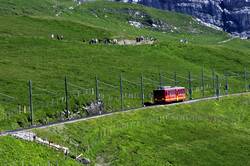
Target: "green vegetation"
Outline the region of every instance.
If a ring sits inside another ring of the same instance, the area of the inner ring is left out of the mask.
[[[165,107],[160,107],[152,109],[140,110],[128,113],[122,113],[102,118],[89,120],[82,122],[44,129],[34,130],[39,136],[68,147],[72,153],[77,154],[83,153],[83,156],[91,159],[92,165],[96,164],[125,165],[217,165],[250,165],[249,157],[250,153],[250,134],[249,130],[250,124],[250,106],[249,108],[250,98],[249,94],[244,96],[228,97],[219,100],[207,101],[188,105],[184,105]]]
[[[144,76],[146,101],[151,101],[151,91],[159,85],[159,72],[163,73],[165,85],[173,85],[174,71],[178,74],[178,85],[187,87],[187,79],[188,71],[192,72],[195,99],[201,96],[200,87],[202,66],[204,66],[205,72],[206,97],[214,94],[212,87],[211,68],[215,68],[216,72],[220,77],[221,87],[221,92],[225,93],[223,88],[225,84],[224,71],[230,71],[239,74],[229,78],[230,93],[245,90],[245,82],[243,76],[244,67],[250,65],[249,42],[236,39],[224,44],[217,43],[230,38],[227,34],[200,25],[190,16],[148,8],[138,5],[108,2],[102,1],[85,3],[78,6],[70,0],[57,1],[45,0],[41,1],[29,0],[12,0],[8,1],[0,0],[1,5],[0,10],[0,50],[0,100],[1,104],[0,115],[5,118],[0,119],[0,131],[28,126],[30,122],[28,104],[28,90],[27,81],[32,79],[33,83],[35,124],[42,124],[62,119],[62,111],[65,107],[64,100],[64,76],[68,77],[69,83],[71,110],[81,107],[82,105],[95,99],[94,93],[95,75],[102,81],[116,86],[110,87],[100,82],[100,92],[108,111],[118,110],[120,106],[119,91],[119,74],[123,73],[123,78],[139,85],[141,72]],[[96,45],[89,45],[87,41],[93,38],[132,39],[141,35],[153,37],[158,41],[152,45],[130,46],[106,45],[102,44]],[[126,109],[140,106],[140,87],[124,81],[125,105]],[[161,21],[168,25],[165,31],[148,27],[139,29],[127,24],[132,19],[146,24],[153,20]],[[64,35],[64,40],[60,41],[50,39],[51,34]],[[179,43],[180,39],[188,39],[188,44]],[[144,18],[136,16],[137,12],[144,14]],[[128,98],[132,93],[134,98]]]
[[[1,165],[32,165],[57,165],[55,164],[62,165],[77,165],[75,166],[81,165],[74,161],[74,160],[64,156],[63,154],[44,146],[29,142],[22,141],[11,137],[1,137],[0,140],[0,161]]]

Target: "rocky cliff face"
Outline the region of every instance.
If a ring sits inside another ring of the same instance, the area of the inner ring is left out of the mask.
[[[161,9],[179,12],[189,14],[198,18],[205,22],[213,24],[222,28],[226,31],[238,36],[245,37],[250,37],[250,0],[114,0],[116,1],[120,1],[132,3],[138,3],[149,6]]]

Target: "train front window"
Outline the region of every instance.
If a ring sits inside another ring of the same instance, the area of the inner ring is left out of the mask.
[[[155,91],[154,92],[154,98],[157,99],[165,99],[165,91],[161,90],[157,90]]]

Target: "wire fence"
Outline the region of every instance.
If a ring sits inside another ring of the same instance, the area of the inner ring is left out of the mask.
[[[112,112],[144,107],[144,103],[153,103],[153,90],[154,90],[161,86],[184,87],[187,89],[187,95],[189,100],[219,95],[224,95],[241,92],[250,91],[250,73],[246,70],[242,72],[226,72],[222,75],[218,75],[213,69],[211,73],[205,73],[203,69],[200,74],[193,75],[191,72],[184,74],[165,72],[161,72],[158,74],[140,74],[137,79],[129,79],[124,73],[119,76],[115,82],[104,80],[98,77],[93,80],[94,84],[90,85],[80,85],[66,78],[65,77],[64,83],[65,87],[58,91],[42,87],[34,82],[33,86],[30,80],[26,90],[29,92],[27,103],[20,102],[17,97],[1,92],[0,93],[0,123],[2,126],[9,121],[15,119],[18,125],[13,127],[27,127],[27,125],[35,125],[46,124],[69,119],[75,119],[90,116],[86,109],[87,106],[100,101],[103,105],[103,112]]]

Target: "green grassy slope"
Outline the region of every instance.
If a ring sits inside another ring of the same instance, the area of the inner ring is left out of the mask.
[[[28,96],[27,81],[32,79],[34,87],[34,106],[36,123],[46,123],[43,121],[53,121],[59,119],[59,114],[64,107],[63,99],[64,95],[64,75],[68,76],[69,82],[91,90],[94,86],[94,78],[97,74],[101,80],[115,85],[119,84],[118,79],[121,72],[127,80],[138,83],[140,74],[143,73],[145,77],[155,81],[145,81],[149,86],[144,88],[148,95],[159,83],[159,74],[160,70],[165,76],[165,85],[173,84],[173,75],[175,71],[179,74],[178,80],[180,86],[187,86],[187,71],[192,71],[195,87],[199,89],[202,66],[205,66],[206,86],[211,87],[211,68],[216,68],[216,72],[222,78],[224,71],[228,70],[239,73],[243,72],[244,67],[250,65],[249,41],[241,41],[236,39],[230,42],[222,44],[217,43],[230,37],[226,34],[200,25],[190,17],[185,15],[148,8],[139,5],[105,2],[91,2],[78,6],[70,0],[65,0],[60,2],[43,0],[37,1],[30,0],[26,1],[16,0],[6,1],[0,0],[1,7],[0,12],[0,44],[1,48],[0,55],[0,91],[1,113],[5,118],[0,119],[0,130],[22,127],[28,125],[28,109],[22,109],[25,114],[18,112],[18,104],[28,108]],[[92,38],[106,38],[131,39],[140,35],[152,36],[158,39],[157,44],[141,46],[91,45],[82,42],[83,39],[87,41]],[[173,33],[169,29],[165,32],[148,28],[139,29],[129,25],[128,20],[135,20],[147,23],[148,19],[160,20],[167,23],[171,30],[176,28]],[[95,98],[89,91],[87,95],[77,95],[81,89],[70,86],[71,102],[72,110],[78,100],[82,104]],[[106,96],[114,96],[115,100],[108,98],[107,103],[113,105],[111,109],[119,108],[119,89],[113,89],[101,84],[101,93]],[[243,91],[245,84],[242,77],[230,77],[230,92]],[[125,93],[139,93],[139,87],[124,83]],[[126,108],[134,107],[140,105],[139,99],[133,101],[126,99]],[[50,39],[51,33],[64,35],[65,40],[59,41]],[[178,41],[183,38],[189,39],[189,44],[185,45]],[[141,18],[136,16],[136,12],[144,13],[147,17]],[[213,95],[211,88],[206,90],[206,95]],[[200,91],[196,91],[194,95],[198,98],[201,94]],[[223,85],[225,80],[221,80]],[[221,89],[224,93],[222,84]]]
[[[30,0],[26,1],[18,0],[12,0],[6,1],[2,0],[0,1],[1,5],[0,11],[1,15],[51,15],[51,16],[58,12],[59,11],[65,9],[67,5],[68,6],[75,5],[75,3],[73,1],[69,0],[60,0],[60,2],[52,0]]]
[[[249,129],[250,125],[249,121],[250,115],[249,109],[250,95],[245,96],[224,98],[219,101],[209,101],[186,105],[156,108],[127,113],[122,113],[113,116],[50,128],[35,131],[40,136],[69,147],[73,153],[83,153],[85,157],[89,157],[94,164],[129,165],[226,165],[250,165],[249,157],[250,153],[250,133]]]
[[[27,142],[15,139],[11,137],[1,137],[0,140],[0,159],[1,165],[50,165],[77,165],[75,166],[80,165],[75,161],[74,160],[64,156],[63,153],[61,153],[44,146],[35,144],[36,143]]]

